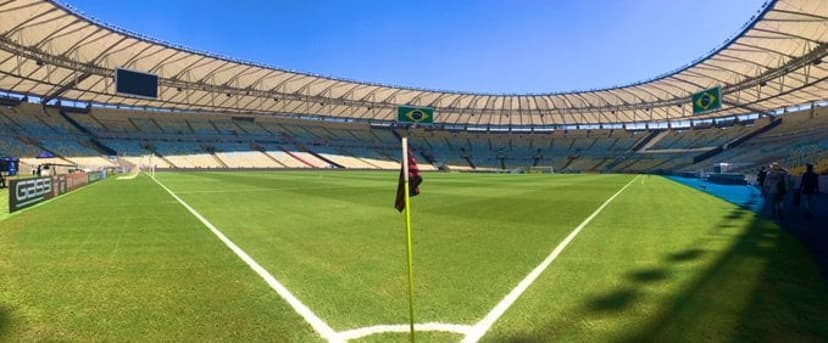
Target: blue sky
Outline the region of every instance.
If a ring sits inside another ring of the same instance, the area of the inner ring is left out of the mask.
[[[733,34],[759,10],[765,0],[504,0],[500,1],[440,0],[399,1],[349,0],[254,1],[176,0],[105,1],[101,0],[64,0],[70,5],[104,22],[149,36],[201,50],[289,69],[365,81],[438,89],[502,93],[536,93],[608,87],[642,80],[675,69],[707,53]]]

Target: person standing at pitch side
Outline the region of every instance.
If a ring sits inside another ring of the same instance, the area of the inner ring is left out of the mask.
[[[816,194],[819,193],[818,175],[813,171],[815,167],[811,164],[807,164],[807,171],[802,176],[800,184],[800,192],[805,198],[805,217],[809,219],[814,217],[814,203]]]
[[[788,172],[776,162],[771,164],[764,183],[764,189],[768,199],[771,201],[773,218],[783,219],[784,213],[784,198],[788,190],[787,180]]]

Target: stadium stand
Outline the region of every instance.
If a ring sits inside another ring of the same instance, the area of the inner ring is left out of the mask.
[[[190,118],[186,120],[189,125],[194,133],[197,135],[215,135],[219,133],[216,127],[208,120],[197,118]]]
[[[30,162],[39,155],[76,165],[103,166],[139,163],[152,154],[162,168],[327,168],[395,169],[400,165],[395,107],[413,105],[434,106],[439,116],[434,124],[408,134],[423,170],[514,171],[542,168],[564,172],[682,172],[711,170],[724,163],[733,170],[746,171],[777,160],[797,171],[807,162],[826,165],[824,80],[828,75],[825,64],[824,30],[816,30],[800,17],[824,19],[825,7],[812,0],[769,1],[740,32],[696,62],[653,79],[607,89],[595,89],[572,93],[486,95],[381,85],[293,72],[195,51],[107,26],[51,1],[23,7],[7,1],[0,6],[13,15],[4,17],[8,36],[3,49],[10,57],[2,67],[4,82],[0,111],[0,128],[5,138],[1,148]],[[148,70],[152,61],[158,62],[158,89],[165,97],[136,97],[108,90],[112,66],[136,64],[135,68]],[[722,109],[694,114],[690,97],[717,85],[721,90]],[[56,87],[49,75],[75,75],[74,81]],[[32,74],[20,74],[29,64],[37,67]],[[77,60],[84,56],[97,56],[106,50],[101,59]],[[60,40],[53,51],[41,47]],[[89,31],[69,29],[71,25],[84,26]],[[100,39],[89,39],[88,31],[101,35]],[[182,78],[197,70],[200,78]],[[158,57],[182,55],[166,62]],[[702,61],[718,61],[715,69]]]
[[[401,162],[400,140],[405,135],[422,171],[683,174],[699,182],[686,183],[722,198],[707,197],[656,176],[552,177],[550,188],[527,178],[486,176],[465,182],[451,176],[428,175],[421,204],[448,227],[473,219],[455,231],[429,226],[429,219],[413,221],[434,233],[419,248],[456,255],[445,268],[447,283],[425,288],[476,291],[477,279],[491,279],[491,270],[527,271],[520,264],[548,252],[546,241],[579,226],[515,289],[508,274],[480,293],[469,316],[448,305],[449,318],[470,319],[487,299],[500,300],[500,290],[514,290],[477,324],[417,323],[418,330],[462,332],[464,341],[578,341],[657,340],[808,341],[828,337],[821,315],[803,304],[823,300],[801,292],[818,283],[800,250],[769,221],[746,212],[763,201],[756,188],[742,186],[758,167],[777,161],[797,175],[811,162],[820,174],[828,173],[828,0],[769,0],[733,35],[701,57],[668,72],[628,84],[567,92],[550,90],[529,94],[491,94],[389,85],[293,71],[187,48],[101,22],[58,0],[0,0],[0,157],[19,157],[24,172],[48,166],[49,173],[108,168],[130,169],[131,182],[112,182],[68,200],[68,207],[52,206],[9,219],[10,226],[0,234],[21,253],[0,251],[0,268],[12,276],[0,296],[0,341],[129,340],[149,335],[149,341],[258,339],[309,341],[303,333],[315,331],[328,341],[392,339],[364,337],[397,330],[403,325],[371,325],[358,315],[400,320],[381,300],[397,298],[393,291],[374,301],[357,280],[383,288],[389,274],[364,263],[379,254],[343,255],[341,251],[321,251],[334,262],[319,264],[319,247],[376,248],[390,230],[363,225],[393,214],[389,200]],[[585,279],[568,271],[591,268],[606,277],[574,297],[559,295],[544,300],[563,299],[561,311],[574,314],[566,322],[545,303],[523,303],[524,314],[511,309],[505,324],[493,323],[541,273],[563,275],[573,285]],[[203,240],[210,230],[311,324],[303,326],[293,311],[270,320],[255,310],[279,311],[283,306],[243,306],[264,299],[260,287],[246,287],[249,271],[229,270],[244,265],[225,263],[230,251],[215,255],[217,240]],[[387,174],[301,172],[266,183],[267,173],[179,173],[150,180],[135,169],[150,166],[168,170],[317,169],[388,170]],[[363,294],[339,308],[325,299],[350,299],[324,288],[332,279]],[[0,196],[46,199],[45,179]],[[297,292],[308,308],[264,269],[274,266],[291,289],[305,281],[320,281]],[[590,225],[560,266],[543,271],[586,225]],[[253,299],[221,297],[226,285],[250,288]],[[804,239],[821,258],[827,276],[826,239]],[[717,194],[706,182],[718,180],[741,185]],[[732,302],[707,301],[723,289],[738,295]],[[405,204],[411,264],[411,208]],[[671,39],[704,45],[706,36]],[[686,21],[717,9],[709,7],[682,17]],[[141,73],[149,82],[129,82],[125,75]],[[668,222],[681,214],[693,220],[678,226]],[[437,189],[440,184],[466,187],[455,193]],[[213,181],[185,188],[189,178]],[[626,238],[647,248],[638,250],[616,238]],[[310,310],[319,306],[332,327]],[[413,116],[412,105],[434,115]],[[604,223],[590,224],[607,207]],[[180,328],[155,325],[168,318]],[[357,272],[375,272],[379,277],[360,278]],[[125,194],[136,203],[112,202]],[[227,317],[209,310],[228,306]],[[445,341],[447,332],[424,333]],[[548,216],[524,222],[530,213]],[[190,280],[210,291],[201,295]],[[439,302],[441,294],[419,294]],[[251,219],[239,226],[238,212]],[[822,228],[827,211],[817,211]],[[91,226],[75,220],[81,212]],[[499,333],[483,337],[491,325]],[[387,190],[370,190],[374,181]],[[601,238],[590,245],[586,234]],[[433,312],[417,318],[439,319]],[[411,341],[415,327],[411,305]],[[312,295],[319,288],[328,298]]]
[[[61,109],[23,102],[19,106],[0,106],[0,129],[7,137],[0,145],[0,152],[21,157],[25,164],[47,163],[47,159],[34,159],[42,151],[54,155],[50,163],[64,163],[93,168],[116,166],[121,161],[131,165],[147,165],[151,154],[157,168],[306,168],[399,169],[398,133],[392,128],[372,127],[365,123],[348,123],[304,120],[266,116],[162,112],[93,108],[88,113],[66,112],[64,118]],[[710,170],[720,163],[727,163],[732,171],[747,171],[772,161],[779,161],[797,173],[802,171],[806,163],[815,163],[819,172],[828,168],[827,140],[828,124],[828,109],[821,107],[813,108],[750,121],[699,125],[686,128],[642,130],[608,129],[580,130],[557,130],[545,132],[477,132],[438,130],[414,130],[408,134],[422,170],[489,171],[527,170],[533,168],[547,168],[560,172],[692,172]]]
[[[263,136],[269,136],[272,134],[256,123],[253,118],[247,117],[241,117],[235,118],[234,116],[233,121],[246,135]]]
[[[264,145],[265,149],[264,153],[269,156],[275,161],[281,165],[287,168],[312,168],[312,166],[295,157],[295,156],[282,149],[281,147],[273,145]]]
[[[225,164],[228,168],[281,168],[285,166],[270,158],[261,151],[252,148],[250,144],[234,143],[223,143],[215,145],[215,156]]]
[[[71,112],[67,114],[69,117],[83,127],[92,132],[98,133],[102,133],[108,131],[108,128],[104,126],[104,124],[94,116],[89,114],[81,113],[75,113]]]
[[[160,126],[165,133],[170,134],[188,135],[193,133],[192,129],[187,123],[186,119],[175,116],[166,116],[162,119],[157,119],[156,121]]]
[[[161,128],[154,120],[147,118],[139,118],[131,118],[129,119],[132,123],[140,132],[150,134],[158,134],[163,132]]]
[[[137,140],[115,139],[105,139],[100,141],[107,146],[118,152],[118,157],[126,161],[130,164],[136,166],[155,166],[158,168],[169,168],[174,167],[164,159],[158,156],[154,156],[150,159],[150,155],[154,155],[152,151],[146,148],[154,146],[151,144]]]
[[[760,165],[766,165],[775,161],[787,166],[792,167],[794,172],[801,172],[806,163],[816,163],[828,157],[828,138],[828,108],[818,108],[813,111],[809,110],[789,113],[779,117],[780,124],[771,130],[763,132],[733,148],[728,149],[703,164],[695,164],[695,168],[702,169],[707,165],[719,163],[729,163],[732,167],[731,171],[743,171],[755,168]]]
[[[121,111],[104,110],[99,112],[95,111],[93,114],[94,119],[107,131],[113,133],[135,133],[139,131],[137,127],[130,121],[126,114]]]
[[[200,144],[193,142],[151,142],[152,146],[154,146],[155,152],[167,160],[174,168],[202,168],[213,169],[222,167],[221,163],[211,154],[205,150]]]
[[[296,146],[284,144],[281,147],[287,154],[312,168],[331,168],[332,166],[330,162],[335,162],[329,160],[327,161],[323,159],[321,155],[317,155],[308,151],[304,151]]]
[[[227,135],[237,135],[247,133],[238,126],[229,118],[215,118],[210,120],[210,121],[219,133]]]

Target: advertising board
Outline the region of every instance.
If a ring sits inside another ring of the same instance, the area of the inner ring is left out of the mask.
[[[59,194],[60,188],[55,186],[56,177],[41,177],[36,178],[17,180],[11,180],[9,184],[9,212],[13,212],[49,199]]]

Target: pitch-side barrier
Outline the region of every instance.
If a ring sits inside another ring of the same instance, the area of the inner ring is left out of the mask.
[[[11,213],[47,200],[83,187],[90,184],[101,180],[107,177],[106,171],[96,171],[92,172],[78,172],[62,175],[24,179],[10,180],[9,185],[9,212]]]

